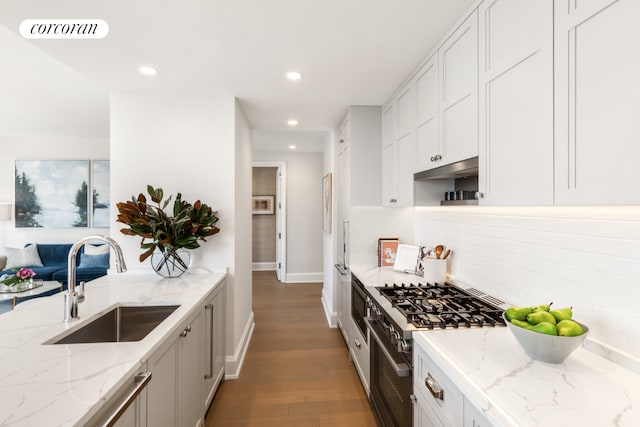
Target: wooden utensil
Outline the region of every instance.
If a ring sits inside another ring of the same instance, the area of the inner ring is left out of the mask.
[[[444,246],[442,245],[437,245],[435,248],[435,254],[437,259],[440,259],[440,257],[444,249]]]

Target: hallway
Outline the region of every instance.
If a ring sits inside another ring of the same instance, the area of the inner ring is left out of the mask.
[[[206,427],[247,427],[251,426],[268,427],[284,426],[311,427],[372,427],[376,425],[366,396],[353,365],[348,358],[346,347],[338,329],[328,328],[321,303],[321,284],[281,284],[275,278],[275,273],[270,271],[253,272],[253,307],[255,318],[255,327],[239,379],[223,381],[206,417]]]

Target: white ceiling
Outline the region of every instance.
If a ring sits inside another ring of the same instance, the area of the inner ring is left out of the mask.
[[[19,98],[18,86],[42,99],[53,95],[57,106],[72,101],[60,109],[69,118],[75,106],[80,114],[107,114],[104,120],[108,123],[108,105],[84,106],[90,102],[103,103],[108,92],[162,92],[200,94],[223,94],[237,97],[251,125],[255,129],[254,150],[264,136],[264,144],[275,148],[277,138],[283,138],[281,147],[289,144],[285,136],[289,117],[299,120],[297,141],[317,141],[323,132],[336,126],[349,105],[381,105],[406,76],[419,64],[473,0],[185,0],[181,1],[133,0],[4,0],[0,12],[0,25],[17,34],[20,21],[32,18],[83,18],[104,19],[109,25],[109,35],[101,40],[18,40],[28,53],[12,52],[14,56],[4,54],[6,32],[0,31],[0,46],[3,50],[0,89]],[[75,76],[74,84],[59,85],[60,74],[53,71],[53,58],[44,59],[34,70],[33,50],[27,44],[32,44],[86,78]],[[140,75],[137,70],[141,64],[158,68],[158,75],[152,78]],[[287,81],[285,72],[299,69],[304,78],[297,82]],[[93,118],[86,123],[104,131],[104,121]],[[0,103],[0,113],[10,112]],[[74,96],[59,96],[69,90]],[[44,111],[35,111],[33,118]]]

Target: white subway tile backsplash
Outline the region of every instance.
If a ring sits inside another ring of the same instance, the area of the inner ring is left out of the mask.
[[[450,260],[450,275],[459,281],[517,305],[541,304],[553,301],[556,306],[572,305],[577,319],[591,327],[591,338],[626,354],[632,359],[640,359],[640,207],[619,207],[469,208],[441,208],[416,208],[414,214],[415,243],[430,246],[442,243],[453,250]]]

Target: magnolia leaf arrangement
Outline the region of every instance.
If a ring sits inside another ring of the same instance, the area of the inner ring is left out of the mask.
[[[118,214],[117,221],[129,226],[120,230],[123,234],[142,237],[141,248],[146,250],[139,257],[140,262],[144,261],[158,248],[162,253],[165,259],[173,258],[187,268],[176,252],[179,248],[194,249],[200,247],[199,241],[206,241],[205,237],[211,236],[221,231],[214,225],[218,222],[217,212],[199,200],[192,204],[182,200],[182,194],[178,193],[173,203],[171,211],[167,211],[173,195],[163,202],[163,190],[147,185],[147,191],[153,204],[148,203],[146,197],[142,193],[128,201],[117,203]]]

